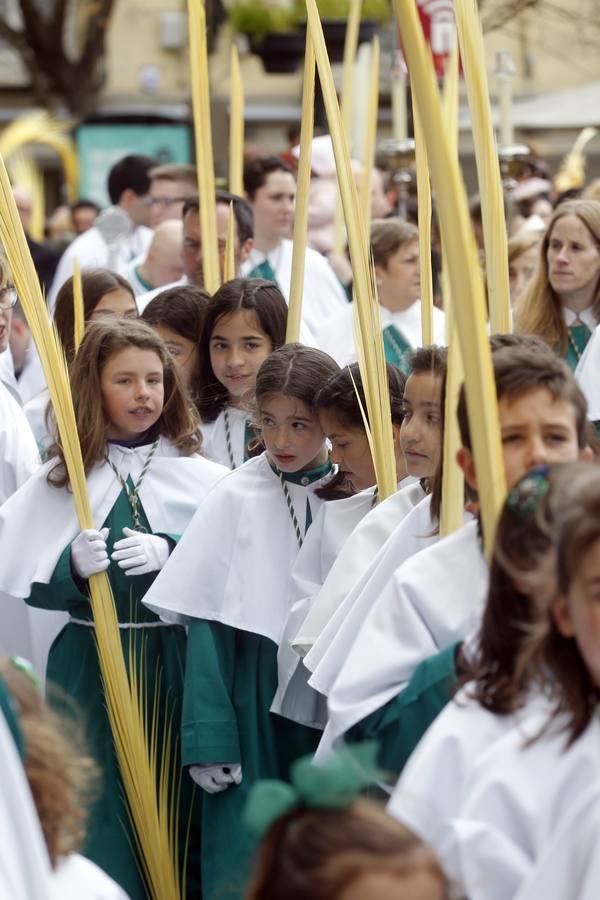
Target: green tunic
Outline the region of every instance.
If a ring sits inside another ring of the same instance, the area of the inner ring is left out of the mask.
[[[460,644],[456,643],[437,654],[423,661],[416,669],[407,687],[397,696],[353,727],[346,735],[348,742],[359,742],[365,740],[377,740],[380,744],[378,764],[389,773],[399,774],[424,733],[449,701],[457,681],[455,665],[455,653]]]
[[[229,900],[243,896],[255,842],[241,825],[241,816],[250,787],[259,778],[288,779],[290,764],[298,758],[315,751],[321,732],[297,724],[269,711],[277,686],[277,648],[274,642],[264,637],[215,622],[195,619],[189,628],[182,721],[182,761],[184,765],[219,763],[242,763],[242,781],[240,785],[231,785],[225,792],[203,795],[201,861],[203,900]]]
[[[60,712],[75,716],[79,725],[83,724],[84,736],[101,772],[101,782],[91,809],[84,853],[120,884],[132,900],[141,900],[147,896],[135,851],[133,834],[130,826],[105,706],[93,627],[69,622],[55,640],[50,650],[47,671],[49,700]],[[143,677],[151,703],[156,691],[160,690],[159,708],[164,717],[159,724],[159,734],[168,715],[177,723],[180,717],[185,657],[185,631],[181,626],[162,626],[120,629],[124,658],[128,666],[131,646],[139,662],[143,650]],[[91,621],[90,601],[72,576],[69,545],[62,553],[49,584],[33,583],[28,604],[47,609],[66,609],[74,619]],[[108,570],[119,621],[123,623],[158,622],[159,618],[140,603],[157,573],[128,577],[112,562]],[[133,527],[130,505],[122,490],[103,525],[110,528],[107,543],[110,556],[113,543],[123,538],[123,527]],[[191,808],[192,786],[184,779],[180,813],[182,844]],[[188,888],[199,881],[199,872],[189,872]],[[195,824],[190,837],[191,844],[200,842]],[[140,504],[142,525],[150,532],[148,521]],[[161,669],[160,689],[156,679]],[[199,809],[192,818],[199,820]]]

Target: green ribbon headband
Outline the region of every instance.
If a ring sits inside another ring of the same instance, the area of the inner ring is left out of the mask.
[[[319,808],[340,809],[350,806],[360,791],[383,777],[376,764],[378,748],[377,741],[342,748],[322,765],[314,765],[312,755],[297,760],[292,766],[290,772],[290,784],[278,780],[268,779],[255,783],[250,791],[244,813],[245,824],[258,837],[262,836],[276,819],[297,808]]]

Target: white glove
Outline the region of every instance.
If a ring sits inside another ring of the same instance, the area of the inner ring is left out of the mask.
[[[109,528],[104,528],[99,531],[94,529],[89,529],[80,533],[71,544],[71,563],[76,574],[81,578],[86,580],[91,576],[104,571],[109,567],[110,561],[108,557],[106,541],[109,532]]]
[[[168,542],[165,538],[155,535],[138,532],[126,527],[122,529],[126,537],[114,544],[111,559],[117,562],[119,567],[123,570],[127,576],[140,575],[160,570],[168,560],[170,551]]]
[[[242,780],[242,768],[240,764],[223,764],[217,765],[214,764],[210,765],[194,765],[189,767],[190,777],[205,791],[210,794],[218,793],[226,790],[230,784],[234,784],[239,785]]]

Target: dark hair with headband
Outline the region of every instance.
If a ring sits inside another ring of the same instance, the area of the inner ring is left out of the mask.
[[[270,338],[273,351],[284,344],[287,319],[287,305],[282,293],[275,283],[261,279],[237,278],[222,285],[208,302],[205,311],[204,323],[199,345],[199,375],[198,379],[197,404],[202,421],[213,422],[227,405],[229,396],[226,387],[215,377],[210,360],[210,341],[216,325],[221,318],[242,310],[254,312],[260,328]]]

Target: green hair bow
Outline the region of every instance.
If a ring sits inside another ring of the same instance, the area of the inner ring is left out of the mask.
[[[376,765],[378,746],[377,742],[366,742],[362,744],[342,748],[322,765],[314,765],[312,755],[301,758],[292,765],[290,772],[290,784],[269,778],[254,784],[250,791],[244,813],[245,824],[257,836],[262,836],[276,819],[299,807],[340,809],[350,805],[362,789],[383,778]]]

